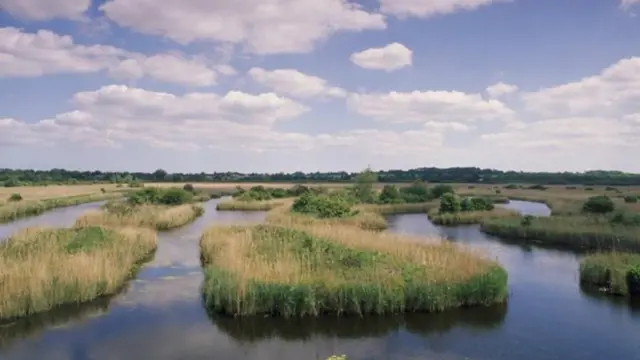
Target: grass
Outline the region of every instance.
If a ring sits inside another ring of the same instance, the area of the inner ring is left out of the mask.
[[[102,189],[104,189],[106,193],[115,192],[122,190],[121,188],[117,188],[115,184],[94,184],[90,185],[60,185],[38,186],[4,187],[0,187],[0,199],[6,200],[14,193],[19,193],[25,201],[52,199],[53,198],[75,197],[102,194]]]
[[[214,227],[205,232],[200,241],[202,261],[205,269],[205,281],[202,288],[205,304],[210,311],[235,316],[266,314],[285,317],[327,314],[379,314],[424,311],[437,311],[455,307],[490,304],[504,301],[507,293],[507,274],[498,264],[453,244],[422,244],[394,234],[365,231],[353,226],[316,221],[294,216],[280,216],[278,225],[271,224],[246,227]]]
[[[519,214],[518,211],[497,207],[489,211],[471,211],[452,213],[439,213],[438,209],[434,209],[429,212],[428,215],[431,222],[437,225],[450,226],[464,225],[479,224],[491,219],[514,218],[519,218]]]
[[[6,223],[20,218],[37,215],[49,210],[62,207],[74,206],[85,203],[114,199],[122,197],[121,193],[98,193],[96,194],[72,196],[56,198],[49,198],[41,200],[25,200],[17,202],[10,202],[0,206],[0,223]]]
[[[433,202],[419,203],[412,203],[390,204],[372,204],[358,205],[356,209],[366,212],[371,212],[376,213],[382,215],[394,215],[418,213],[426,213],[430,210],[439,206],[439,201],[431,201]]]
[[[156,248],[156,233],[149,229],[90,227],[65,229],[27,229],[12,236],[0,246],[0,315],[0,319],[9,319],[47,311],[59,305],[85,302],[103,296],[117,292],[137,268],[137,264],[147,257]]]
[[[361,205],[356,207],[356,213],[351,216],[339,218],[329,218],[321,219],[308,215],[296,213],[292,213],[288,204],[272,209],[267,215],[267,222],[274,224],[290,224],[293,218],[295,223],[301,225],[320,224],[331,225],[343,225],[354,226],[363,230],[378,231],[386,230],[388,226],[386,219],[380,213],[371,210],[372,208],[368,205]]]
[[[587,285],[601,287],[605,288],[607,292],[616,295],[640,295],[640,254],[634,254],[613,252],[615,253],[601,253],[589,255],[582,259],[580,266],[580,282]]]
[[[104,225],[113,226],[117,227],[122,226],[145,227],[160,230],[167,230],[183,226],[193,221],[204,213],[203,207],[199,205],[188,204],[170,207],[171,206],[149,205],[131,206],[120,204],[100,210],[92,211],[86,213],[76,220],[77,226]]]
[[[489,219],[482,223],[481,230],[486,233],[508,239],[517,239],[524,242],[530,242],[579,250],[597,251],[602,250],[640,251],[640,226],[630,226],[614,225],[604,218],[580,216],[554,216],[550,217],[531,217],[531,222],[527,227],[523,222],[523,218],[515,218]]]
[[[246,201],[230,200],[221,202],[217,204],[216,208],[220,211],[268,211],[280,206],[290,203],[291,202],[286,200],[280,199],[272,199],[274,200],[258,201]]]

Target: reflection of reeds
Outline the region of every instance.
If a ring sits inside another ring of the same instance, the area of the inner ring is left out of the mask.
[[[112,209],[108,208],[100,211],[91,211],[84,214],[76,220],[76,224],[81,226],[96,225],[121,226],[147,227],[159,230],[167,230],[183,226],[193,221],[198,217],[203,214],[204,210],[202,206],[193,204],[187,204],[173,207],[152,205],[128,206],[123,204],[118,206],[114,205]]]
[[[83,302],[116,292],[132,274],[137,264],[148,256],[156,247],[156,233],[150,229],[86,227],[69,229],[28,229],[12,236],[0,247],[0,318],[10,318],[28,315],[50,310],[58,305]]]
[[[362,230],[356,227],[319,221],[315,222],[296,216],[280,216],[277,225],[242,227],[214,227],[207,231],[201,239],[201,253],[206,270],[203,288],[208,308],[216,312],[239,315],[269,313],[286,316],[313,315],[324,313],[391,313],[409,311],[436,311],[444,308],[500,302],[506,297],[506,273],[497,264],[451,244],[426,245],[408,241],[401,236]]]

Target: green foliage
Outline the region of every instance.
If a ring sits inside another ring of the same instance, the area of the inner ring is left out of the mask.
[[[631,295],[640,294],[640,271],[640,255],[628,253],[617,253],[597,253],[587,256],[581,261],[580,268],[580,282],[584,284],[606,288],[609,293],[620,295]]]
[[[188,192],[195,193],[195,189],[193,185],[189,183],[188,183],[183,186],[183,190],[187,191]]]
[[[89,251],[104,245],[105,244],[113,241],[116,236],[114,232],[105,229],[101,227],[94,226],[90,227],[68,230],[60,230],[63,231],[67,231],[72,232],[68,239],[68,241],[65,245],[66,252],[71,253],[75,253]]]
[[[472,211],[492,211],[495,207],[493,201],[489,199],[481,197],[464,197],[460,203],[461,207],[461,211],[465,212]]]
[[[640,214],[634,212],[630,212],[618,211],[611,217],[610,222],[615,225],[630,226],[640,226]]]
[[[640,197],[639,196],[629,195],[624,197],[624,201],[627,203],[637,203],[640,201]]]
[[[320,218],[343,218],[352,214],[351,205],[348,200],[341,196],[338,196],[334,194],[328,195],[317,195],[310,193],[306,193],[295,200],[291,208],[292,212],[304,214]]]
[[[536,185],[529,186],[528,189],[535,190],[539,190],[543,191],[548,189],[549,188],[545,186],[540,184],[534,184]]]
[[[297,184],[286,191],[288,192],[290,196],[297,197],[302,195],[310,191],[309,188],[303,185],[299,184]]]
[[[461,212],[461,205],[459,197],[452,193],[448,192],[443,194],[440,198],[440,206],[439,210],[440,214],[451,213]]]
[[[310,191],[309,189],[303,186],[297,186],[290,189],[276,188],[266,188],[263,186],[255,186],[247,191],[239,187],[238,190],[233,196],[236,200],[248,202],[255,201],[264,201],[274,199],[279,199],[298,195],[294,194],[303,194]]]
[[[568,190],[574,190],[578,188],[575,186],[566,186],[565,188]]]
[[[440,184],[431,189],[431,197],[434,198],[441,198],[445,193],[455,194],[455,192],[454,188],[450,185]]]
[[[534,217],[531,215],[526,215],[522,217],[520,224],[523,227],[529,227],[532,225]]]
[[[592,191],[595,189],[592,187],[585,187],[584,190],[587,191]]]
[[[587,199],[582,208],[583,213],[599,214],[603,214],[613,212],[615,209],[615,205],[612,199],[604,194],[599,196],[594,196]]]
[[[166,189],[154,187],[146,187],[129,195],[127,200],[129,204],[134,205],[150,204],[167,205],[174,206],[192,202],[193,198],[193,193],[184,190],[179,188],[170,188]]]
[[[3,182],[4,187],[17,187],[22,185],[20,181],[15,178],[9,178]]]
[[[427,202],[433,199],[432,194],[426,183],[421,181],[415,181],[409,186],[400,188],[400,193],[403,200],[407,203],[420,203]]]
[[[516,184],[509,184],[504,187],[506,189],[517,189],[520,187]]]
[[[20,193],[13,193],[13,195],[12,193],[8,199],[9,202],[16,202],[24,200]]]
[[[353,193],[360,203],[368,204],[369,203],[375,203],[375,196],[374,185],[377,181],[377,174],[369,168],[363,170],[360,174],[356,176],[354,185],[352,188]]]
[[[383,188],[379,197],[379,201],[384,204],[398,204],[406,202],[402,197],[400,191],[397,186],[393,185],[385,185]]]

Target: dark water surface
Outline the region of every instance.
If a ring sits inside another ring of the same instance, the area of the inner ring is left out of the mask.
[[[260,222],[265,216],[259,213],[215,212],[215,202],[208,202],[204,216],[185,228],[161,234],[155,259],[146,266],[123,294],[79,307],[69,308],[0,327],[0,359],[42,360],[47,359],[83,360],[150,359],[156,360],[191,359],[226,359],[287,360],[324,359],[332,354],[347,354],[350,359],[395,359],[570,360],[609,359],[640,360],[640,305],[632,306],[628,300],[585,293],[578,286],[578,259],[571,253],[509,244],[479,232],[478,227],[441,228],[430,224],[425,215],[403,215],[389,218],[392,231],[424,235],[441,235],[452,241],[466,244],[484,251],[501,262],[509,271],[510,295],[507,305],[451,311],[445,313],[388,317],[306,319],[285,321],[262,318],[238,320],[209,317],[202,307],[198,290],[203,277],[199,269],[198,238],[208,224],[219,223]],[[509,206],[527,213],[548,216],[548,209],[543,205],[514,201]],[[59,225],[70,224],[65,215],[60,215]],[[0,224],[0,235],[10,231]],[[54,219],[56,211],[47,214],[49,220]],[[35,217],[30,226],[39,224]]]

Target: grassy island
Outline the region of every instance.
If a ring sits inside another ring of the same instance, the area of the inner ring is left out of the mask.
[[[586,285],[599,287],[611,294],[618,295],[631,295],[635,296],[640,295],[640,255],[627,253],[599,253],[587,256],[582,259],[580,266],[580,282]]]

